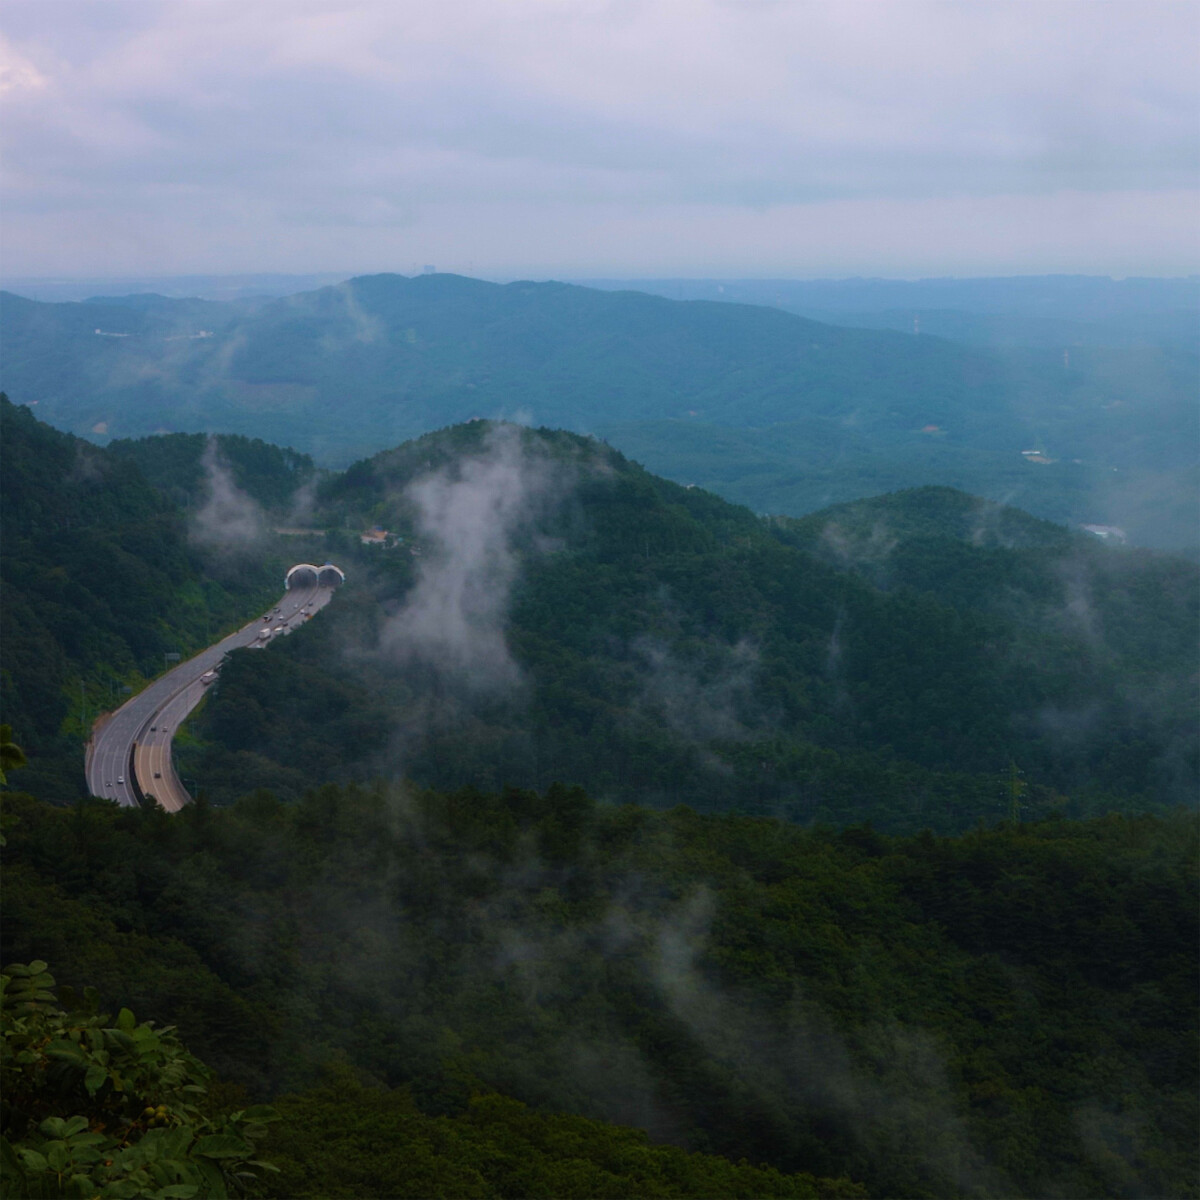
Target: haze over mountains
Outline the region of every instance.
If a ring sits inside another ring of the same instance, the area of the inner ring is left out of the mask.
[[[616,290],[637,290],[681,300],[700,299],[767,306],[835,324],[928,333],[984,345],[1045,346],[1059,349],[1085,345],[1174,345],[1194,351],[1200,317],[1200,277],[1123,279],[1087,276],[1018,276],[994,278],[751,280],[686,279],[578,280],[587,286]]]
[[[52,305],[5,294],[0,301],[4,385],[15,401],[32,403],[49,422],[95,440],[173,430],[222,430],[289,444],[332,467],[457,420],[499,416],[595,434],[676,481],[701,484],[760,511],[799,515],[831,503],[930,482],[961,487],[1059,521],[1115,525],[1144,545],[1195,546],[1197,354],[1185,334],[1196,313],[1194,280],[1037,280],[719,284],[662,282],[663,292],[717,297],[701,302],[551,283],[492,284],[450,275],[380,275],[280,298],[210,301],[142,295]],[[912,335],[913,307],[920,300],[921,334]],[[819,322],[762,301],[825,317]]]

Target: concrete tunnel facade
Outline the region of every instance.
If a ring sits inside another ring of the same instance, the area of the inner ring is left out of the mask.
[[[345,579],[345,573],[332,563],[326,563],[320,566],[304,563],[300,563],[289,569],[285,577],[286,586],[289,590],[294,587],[310,587],[317,586],[333,588],[341,585]]]

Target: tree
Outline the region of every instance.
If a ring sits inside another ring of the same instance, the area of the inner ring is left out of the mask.
[[[138,1023],[130,1009],[122,1008],[114,1024],[96,1011],[96,992],[86,988],[82,1006],[63,988],[63,997],[76,1011],[59,1009],[46,963],[12,964],[0,975],[0,1026],[3,1036],[0,1076],[0,1177],[5,1195],[31,1198],[84,1197],[105,1200],[200,1200],[243,1193],[258,1180],[258,1171],[276,1168],[254,1158],[255,1143],[265,1137],[267,1123],[279,1118],[265,1105],[216,1116],[201,1112],[210,1072],[182,1046],[171,1027],[155,1030],[152,1022]]]
[[[7,781],[7,773],[12,770],[18,769],[27,765],[27,759],[21,747],[12,741],[12,730],[9,724],[0,725],[0,785],[5,785]]]

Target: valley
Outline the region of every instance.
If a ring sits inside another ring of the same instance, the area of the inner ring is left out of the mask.
[[[1185,1194],[1194,1166],[1194,1069],[1198,567],[1187,558],[1107,539],[953,487],[929,485],[846,499],[813,471],[799,516],[763,515],[695,484],[707,451],[674,420],[647,427],[681,457],[683,484],[660,477],[597,436],[474,418],[394,445],[337,470],[250,436],[171,433],[93,445],[0,400],[3,721],[27,757],[4,791],[6,971],[49,962],[62,984],[172,1026],[217,1074],[216,1093],[281,1119],[261,1128],[264,1196],[406,1193],[455,1188],[558,1195],[578,1181],[598,1194],[743,1194],[805,1197]],[[306,608],[331,560],[345,573],[334,602],[259,653],[263,611]],[[82,748],[97,711],[111,710],[112,756],[88,792]],[[125,763],[124,781],[178,771],[179,795],[104,788]],[[728,425],[722,435],[765,455],[786,436]],[[392,1148],[363,1160],[353,1149],[367,1130]]]

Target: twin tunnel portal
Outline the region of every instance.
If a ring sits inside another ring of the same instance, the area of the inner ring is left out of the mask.
[[[345,580],[344,571],[328,562],[319,566],[300,562],[285,573],[285,595],[269,611],[158,678],[114,712],[101,717],[93,727],[84,763],[90,792],[128,807],[150,802],[175,813],[192,799],[175,769],[171,753],[174,734],[216,680],[226,656],[237,648],[266,649],[273,640],[295,631],[324,607]]]
[[[319,587],[336,588],[344,582],[345,576],[341,569],[329,562],[320,567],[309,564],[297,564],[286,573],[285,582],[288,589],[307,587]]]

